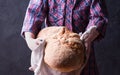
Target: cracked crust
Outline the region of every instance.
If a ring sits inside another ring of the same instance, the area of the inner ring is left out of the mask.
[[[64,27],[60,27],[52,26],[54,27],[49,27],[45,28],[39,32],[38,37],[38,38],[40,37],[45,39],[47,43],[46,42],[45,54],[44,59],[45,63],[53,69],[56,70],[63,72],[69,72],[77,69],[82,67],[85,62],[85,53],[84,46],[81,40],[80,41],[80,36],[76,33],[74,33],[68,30],[68,29]]]

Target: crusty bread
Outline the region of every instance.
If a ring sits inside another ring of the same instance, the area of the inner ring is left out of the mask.
[[[63,72],[69,72],[77,69],[82,67],[85,62],[85,53],[84,46],[81,40],[80,41],[80,36],[76,33],[74,33],[70,31],[66,28],[62,26],[56,27],[58,26],[51,26],[53,27],[49,27],[45,28],[39,32],[38,36],[36,37],[44,38],[47,43],[46,44],[45,51],[44,60],[47,65],[51,68],[55,70],[57,70]]]

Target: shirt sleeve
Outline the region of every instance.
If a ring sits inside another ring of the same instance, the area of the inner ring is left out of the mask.
[[[46,15],[47,9],[47,4],[46,0],[30,0],[29,4],[27,8],[26,13],[24,20],[22,29],[21,34],[23,38],[24,36],[24,32],[31,32],[35,35],[37,35],[37,34],[41,28],[41,26],[44,21]]]
[[[97,28],[98,33],[99,31],[99,36],[95,39],[99,40],[104,37],[106,29],[106,28],[108,21],[108,14],[107,9],[105,4],[105,0],[92,0],[90,8],[90,13],[89,20],[90,18],[89,23],[89,25],[88,23],[87,29],[92,26],[96,26]]]

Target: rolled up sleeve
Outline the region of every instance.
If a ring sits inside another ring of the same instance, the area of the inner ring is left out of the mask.
[[[35,35],[37,35],[37,34],[41,28],[41,26],[44,21],[47,11],[47,4],[46,0],[30,0],[29,4],[27,8],[24,20],[22,29],[21,34],[23,38],[24,36],[24,32],[31,32]]]
[[[105,0],[92,0],[90,8],[90,14],[89,19],[89,23],[87,27],[87,29],[92,26],[96,26],[99,33],[99,36],[95,39],[99,40],[102,39],[105,35],[107,25],[108,21],[108,14],[107,9],[105,4]]]

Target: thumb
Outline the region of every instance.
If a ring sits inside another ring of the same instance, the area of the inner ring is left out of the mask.
[[[85,33],[81,34],[79,35],[81,35],[80,38],[82,40],[84,40]]]
[[[81,40],[85,40],[89,37],[89,33],[86,31],[85,31],[80,38]]]

